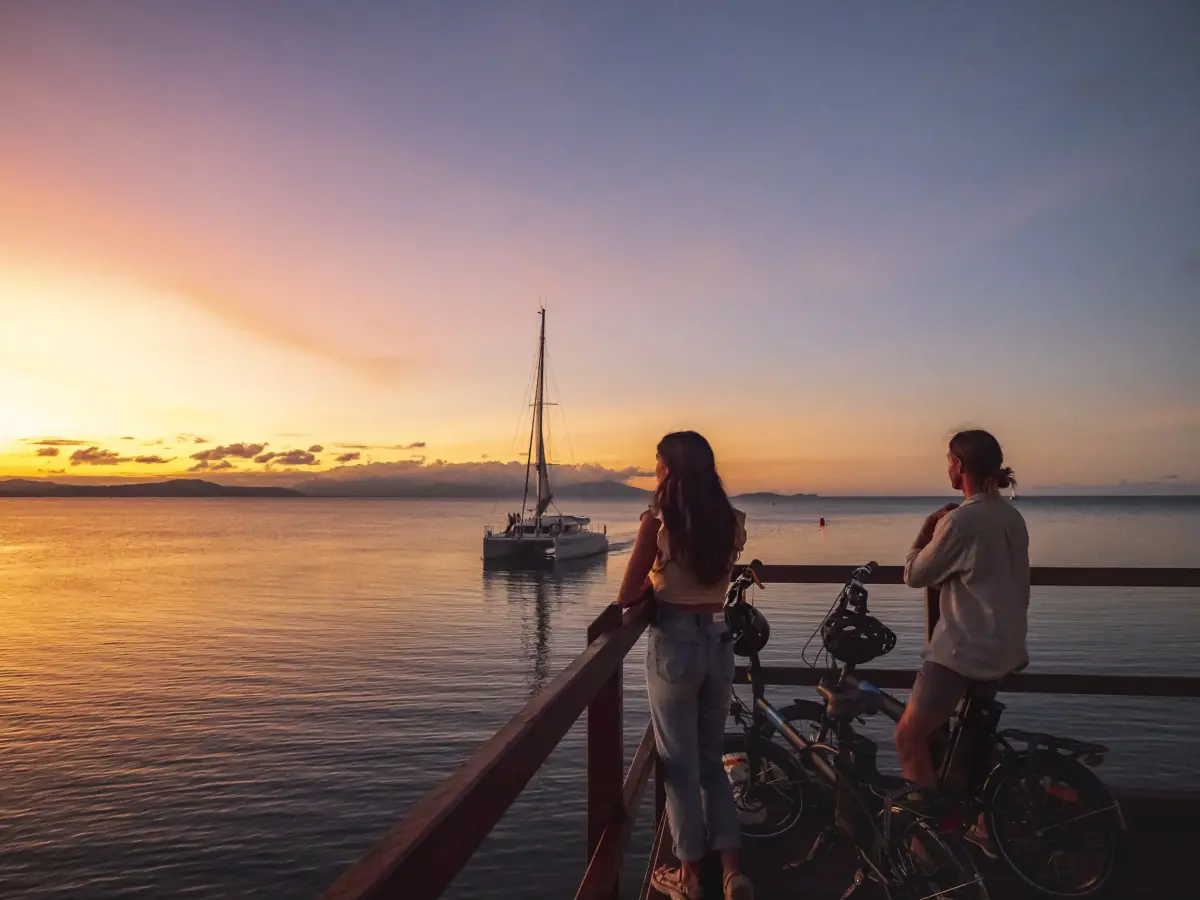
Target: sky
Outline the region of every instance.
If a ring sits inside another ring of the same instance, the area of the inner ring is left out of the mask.
[[[987,4],[472,3],[0,2],[0,477],[177,477],[193,470],[215,480],[298,480],[403,470],[495,471],[524,452],[539,302],[547,307],[554,461],[621,479],[650,468],[662,433],[692,427],[709,436],[731,489],[916,494],[944,485],[945,438],[964,424],[992,429],[1024,486],[1200,491],[1200,12],[1194,4],[1084,2]]]

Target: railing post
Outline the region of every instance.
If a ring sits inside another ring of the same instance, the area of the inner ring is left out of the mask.
[[[587,766],[588,790],[587,854],[590,861],[607,826],[615,821],[621,807],[624,771],[623,750],[623,665],[619,663],[589,704],[587,711]],[[589,627],[587,635],[589,644],[600,636],[621,626],[623,613],[617,604],[611,604]],[[619,898],[619,870],[613,884],[612,900]]]

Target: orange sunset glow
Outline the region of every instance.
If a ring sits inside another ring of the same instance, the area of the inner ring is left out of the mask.
[[[980,424],[1000,433],[1028,484],[1049,489],[1179,488],[1200,483],[1195,233],[1166,199],[1195,188],[1196,135],[1163,99],[1131,129],[1119,115],[1047,131],[1012,113],[1005,129],[1028,136],[1027,152],[1010,158],[969,118],[942,117],[948,127],[895,132],[894,109],[934,118],[956,102],[952,95],[896,95],[863,109],[851,83],[833,83],[846,97],[794,122],[780,110],[806,106],[810,79],[783,80],[783,107],[746,105],[698,69],[681,105],[669,84],[647,93],[620,77],[603,103],[577,33],[499,15],[489,36],[467,33],[481,65],[507,73],[491,84],[401,28],[390,44],[356,31],[337,38],[283,19],[264,47],[237,38],[226,13],[179,29],[168,14],[139,16],[127,28],[89,8],[61,18],[7,6],[0,46],[0,477],[261,479],[288,484],[347,466],[518,461],[539,302],[547,305],[554,394],[561,400],[553,460],[621,480],[652,465],[654,441],[670,428],[693,427],[711,436],[730,484],[739,489],[910,493],[942,488],[942,442],[957,425]],[[1023,74],[1050,102],[1072,109],[1074,84],[1053,72]],[[261,453],[200,458],[203,448],[261,444]],[[901,132],[913,153],[861,150]],[[727,125],[711,112],[726,102],[739,112]]]

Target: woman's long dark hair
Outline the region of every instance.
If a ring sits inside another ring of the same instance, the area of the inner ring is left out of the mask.
[[[963,471],[982,484],[992,481],[999,488],[1006,488],[1017,483],[1012,467],[1004,466],[1003,452],[997,439],[987,431],[976,429],[959,432],[949,441],[949,452],[960,461]]]
[[[671,557],[684,562],[702,584],[711,585],[728,578],[735,551],[738,522],[716,468],[714,454],[706,439],[694,431],[668,433],[658,444],[657,451],[667,469],[667,475],[654,494],[654,502],[667,529]]]

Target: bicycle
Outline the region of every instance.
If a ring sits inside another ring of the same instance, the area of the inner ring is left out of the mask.
[[[1100,764],[1108,750],[1104,745],[1015,729],[997,730],[1004,705],[994,699],[996,683],[972,683],[952,721],[934,736],[932,749],[941,787],[964,800],[976,818],[981,817],[998,858],[1027,886],[1050,897],[1096,898],[1118,884],[1128,867],[1132,840],[1118,802],[1088,767]],[[799,700],[779,710],[780,717],[796,732],[807,731],[816,744],[849,739],[858,748],[874,743],[852,731],[842,720],[829,717],[830,701],[857,721],[880,712],[898,723],[906,704],[855,675],[855,659],[831,666],[819,689],[827,702]],[[832,614],[869,618],[867,592],[862,582],[871,574],[871,565],[856,570],[831,607]]]
[[[763,615],[746,602],[745,593],[751,584],[762,586],[755,570],[762,565],[755,560],[732,581],[724,605],[738,654],[748,657],[753,703],[749,706],[736,694],[731,702],[731,715],[743,730],[726,735],[726,756],[744,757],[745,765],[728,766],[740,810],[763,808],[768,801],[793,799],[797,803],[776,826],[764,831],[742,829],[748,837],[760,838],[782,833],[800,822],[805,784],[817,784],[834,802],[834,820],[823,829],[806,858],[791,865],[797,868],[813,861],[839,839],[851,843],[861,864],[844,897],[849,897],[869,881],[881,886],[889,900],[988,900],[983,879],[955,833],[958,823],[948,828],[898,801],[912,790],[911,784],[879,774],[870,756],[851,750],[855,743],[847,721],[834,707],[827,712],[842,738],[837,745],[803,739],[765,698],[759,654],[769,634]],[[791,755],[770,740],[777,731],[793,749]]]

